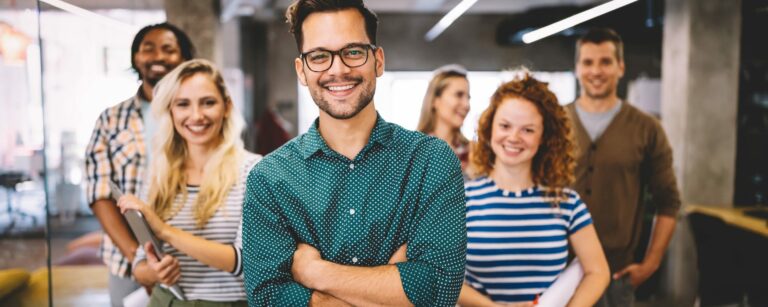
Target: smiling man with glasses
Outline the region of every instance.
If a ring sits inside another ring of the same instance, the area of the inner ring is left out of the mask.
[[[459,162],[447,144],[441,141],[387,122],[377,114],[373,101],[377,78],[384,73],[384,50],[376,45],[377,17],[359,0],[299,0],[291,6],[286,14],[299,50],[294,66],[300,82],[307,87],[320,110],[318,118],[308,132],[299,136],[262,160],[249,174],[243,217],[244,265],[246,291],[252,306],[307,306],[384,305],[455,306],[463,279],[466,247],[466,236],[463,185]]]

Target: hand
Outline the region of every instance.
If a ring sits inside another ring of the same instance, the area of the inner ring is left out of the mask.
[[[656,271],[657,267],[653,266],[643,263],[633,263],[613,275],[613,279],[617,280],[621,278],[626,275],[629,275],[630,279],[630,284],[635,288],[639,287],[643,283]]]
[[[406,254],[407,252],[407,244],[404,244],[396,250],[391,257],[388,262],[388,264],[394,264],[408,261]]]
[[[151,290],[154,285],[158,282],[158,278],[156,273],[149,267],[146,260],[144,260],[139,262],[136,266],[132,268],[131,272],[137,282],[144,287],[148,294],[151,294]]]
[[[120,197],[117,204],[120,208],[121,213],[125,214],[126,210],[136,210],[142,213],[142,214],[152,230],[162,240],[166,241],[166,239],[162,237],[168,226],[155,212],[151,207],[133,195],[127,194],[121,197]]]
[[[299,243],[293,257],[293,261],[291,271],[294,280],[308,288],[315,289],[313,281],[315,280],[314,276],[319,276],[316,272],[319,268],[318,264],[320,264],[323,260],[318,250],[312,246],[304,243]]]
[[[159,259],[151,243],[147,242],[144,247],[147,255],[147,264],[157,276],[160,283],[167,285],[174,285],[179,279],[181,274],[180,265],[178,259],[172,256],[167,254],[161,259]]]

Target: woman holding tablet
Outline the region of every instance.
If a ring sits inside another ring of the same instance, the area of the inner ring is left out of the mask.
[[[247,173],[260,157],[244,150],[240,135],[244,125],[239,113],[235,110],[220,73],[211,63],[205,60],[193,60],[181,64],[160,81],[151,105],[152,113],[158,124],[157,133],[154,137],[151,169],[146,203],[131,195],[122,196],[117,203],[123,212],[129,209],[140,211],[158,238],[164,242],[162,249],[165,256],[159,260],[149,244],[138,250],[134,266],[134,275],[144,280],[155,280],[166,285],[179,284],[187,300],[180,301],[167,290],[160,287],[154,287],[149,306],[186,306],[205,301],[206,306],[247,306],[246,295],[243,287],[241,261],[241,214]]]
[[[566,266],[570,246],[582,263],[584,274],[567,306],[592,306],[599,298],[609,281],[609,270],[588,210],[575,191],[567,188],[573,180],[573,144],[570,138],[570,127],[565,111],[547,85],[534,79],[527,71],[519,78],[501,85],[492,96],[490,104],[481,116],[477,130],[477,142],[472,144],[470,156],[470,173],[476,177],[466,184],[468,241],[466,279],[458,300],[461,306],[533,306],[537,296],[549,287]]]

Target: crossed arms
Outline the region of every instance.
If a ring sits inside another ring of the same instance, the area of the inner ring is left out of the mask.
[[[413,216],[412,229],[405,230],[406,244],[393,252],[388,264],[373,266],[344,265],[322,259],[321,251],[301,241],[285,215],[281,211],[264,177],[253,171],[249,176],[249,182],[243,214],[243,227],[245,288],[251,305],[289,306],[358,305],[402,306],[407,305],[454,306],[463,281],[466,246],[466,231],[463,189],[460,172],[457,167],[456,180],[446,180],[421,199],[418,212]],[[435,229],[440,229],[440,237],[435,236]]]
[[[293,257],[292,274],[295,281],[308,288],[315,289],[312,293],[309,303],[310,306],[348,306],[373,304],[383,306],[412,306],[403,288],[398,269],[394,264],[407,261],[406,254],[407,245],[404,245],[395,252],[387,265],[372,267],[361,267],[341,265],[321,259],[318,249],[306,244],[299,244]]]

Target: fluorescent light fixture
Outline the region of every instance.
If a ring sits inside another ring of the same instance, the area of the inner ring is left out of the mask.
[[[433,41],[437,37],[472,6],[479,0],[462,0],[459,4],[450,11],[434,26],[425,34],[425,41]]]
[[[132,25],[125,23],[119,21],[93,12],[71,4],[67,2],[60,0],[39,0],[45,3],[78,16],[90,19],[96,22],[116,28],[131,33],[135,32],[139,29]]]
[[[534,42],[584,22],[622,7],[637,1],[638,0],[614,0],[600,5],[559,21],[552,24],[530,32],[523,35],[522,40],[527,44]]]

